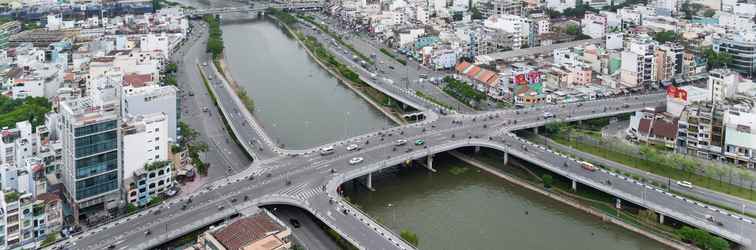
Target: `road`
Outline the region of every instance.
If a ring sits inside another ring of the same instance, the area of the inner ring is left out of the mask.
[[[424,74],[430,78],[441,78],[447,75],[447,72],[431,70],[413,60],[407,58],[386,47],[362,33],[355,35],[354,32],[345,30],[344,25],[337,19],[322,15],[315,15],[317,21],[321,21],[326,23],[328,27],[339,34],[346,34],[342,36],[345,42],[351,45],[358,51],[367,56],[376,55],[375,64],[371,68],[372,71],[378,73],[379,77],[385,77],[393,80],[394,83],[413,90],[422,92],[431,96],[435,99],[453,107],[458,111],[462,113],[473,113],[475,110],[446,94],[437,86],[432,84],[426,80],[421,80],[420,74]],[[380,48],[385,48],[397,57],[402,58],[407,62],[406,66],[401,64],[396,60],[386,55],[380,51]],[[325,34],[316,34],[322,38],[329,37]]]
[[[251,162],[242,150],[234,144],[230,136],[225,130],[221,118],[213,107],[212,100],[203,84],[194,60],[205,56],[205,43],[207,39],[207,26],[200,22],[192,22],[192,31],[182,47],[172,55],[172,61],[176,62],[178,66],[177,80],[180,90],[181,120],[199,132],[199,139],[208,144],[209,150],[203,156],[203,160],[211,165],[208,171],[209,182],[229,175],[229,168],[233,174],[248,166]],[[210,108],[207,113],[201,111],[206,107]]]
[[[292,156],[280,156],[255,162],[248,168],[230,178],[213,183],[212,190],[207,190],[168,202],[164,207],[153,208],[128,218],[98,229],[89,231],[70,240],[75,248],[98,249],[112,244],[118,249],[145,249],[221,219],[246,207],[270,204],[287,204],[301,207],[316,216],[359,247],[366,249],[384,249],[409,248],[405,242],[341,200],[336,191],[341,183],[408,160],[424,158],[429,155],[467,146],[484,146],[506,151],[510,154],[530,161],[585,184],[648,207],[672,217],[749,245],[751,240],[739,235],[753,235],[756,231],[751,221],[724,211],[719,212],[696,202],[665,193],[657,188],[647,186],[600,171],[590,172],[579,168],[575,161],[512,136],[508,131],[543,125],[542,112],[550,112],[565,120],[585,119],[617,114],[663,103],[663,94],[649,95],[600,100],[583,103],[522,110],[510,110],[471,115],[448,115],[423,124],[413,124],[367,134],[336,144],[336,153],[329,155],[319,155],[315,149]],[[702,218],[708,214],[725,224],[719,228]],[[362,149],[358,151],[347,151],[343,148],[350,143],[359,143]],[[365,158],[357,167],[346,162],[357,156]],[[413,140],[423,138],[428,147],[412,145]],[[407,145],[395,146],[393,142],[399,138],[408,140]],[[606,179],[611,179],[611,186],[604,184]],[[147,231],[161,233],[145,235]],[[615,106],[623,102],[628,106]],[[190,196],[193,202],[186,203]],[[562,167],[566,162],[570,167]]]
[[[318,225],[314,219],[303,210],[289,206],[276,206],[270,211],[292,229],[292,235],[296,240],[304,249],[313,250],[327,250],[338,249],[340,248]],[[300,225],[298,228],[291,224],[292,219],[298,221]]]
[[[525,56],[541,54],[548,54],[553,53],[553,50],[559,48],[565,48],[576,47],[585,45],[590,44],[600,44],[604,43],[604,39],[586,39],[576,41],[568,42],[536,47],[523,49],[513,50],[482,55],[476,56],[476,61],[485,63],[498,60],[503,60],[515,58]]]
[[[677,180],[657,175],[606,159],[601,157],[586,153],[558,143],[545,137],[539,136],[539,141],[547,140],[550,147],[560,152],[564,152],[585,160],[615,169],[620,170],[625,173],[630,173],[637,176],[642,176],[646,179],[665,184],[670,183],[669,187],[672,191],[686,195],[703,201],[707,201],[726,206],[735,209],[741,209],[745,204],[745,211],[752,214],[756,214],[756,203],[726,194],[699,187],[687,188],[674,184]]]

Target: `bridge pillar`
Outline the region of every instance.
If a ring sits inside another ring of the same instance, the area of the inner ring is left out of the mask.
[[[665,217],[664,214],[660,213],[658,213],[659,222],[660,224],[664,224]]]
[[[433,154],[429,154],[427,158],[427,162],[426,166],[430,171],[435,172],[437,171],[433,168],[433,159],[434,155]]]
[[[504,165],[508,164],[508,153],[506,152],[504,152],[503,157],[503,161]]]
[[[538,127],[534,127],[533,130],[534,134],[538,135]]]
[[[372,185],[372,173],[369,173],[367,176],[366,185],[369,190],[374,191],[375,191],[375,190]]]
[[[474,152],[476,153],[476,154],[480,152],[480,146],[475,146]]]
[[[577,191],[577,182],[574,180],[572,180],[572,189],[573,191]]]

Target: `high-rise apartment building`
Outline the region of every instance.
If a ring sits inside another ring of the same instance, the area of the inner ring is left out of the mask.
[[[122,166],[121,153],[120,110],[117,100],[99,100],[89,97],[62,102],[60,108],[62,127],[61,136],[63,152],[62,182],[66,190],[66,198],[74,211],[75,223],[79,224],[79,215],[84,214],[97,214],[104,210],[118,207],[121,199]]]

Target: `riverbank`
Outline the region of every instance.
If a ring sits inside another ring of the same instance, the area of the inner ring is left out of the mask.
[[[608,216],[601,211],[590,206],[584,205],[577,199],[585,199],[581,197],[565,196],[554,193],[513,176],[506,174],[492,166],[457,152],[452,151],[450,154],[462,161],[466,163],[479,168],[487,172],[505,180],[511,183],[568,205],[581,211],[601,219],[602,221],[611,223],[633,232],[639,234],[663,244],[671,248],[680,250],[691,249],[692,246],[672,240],[635,226],[616,218]]]
[[[383,97],[384,99],[389,97],[377,90],[363,83],[357,83],[349,79],[336,71],[321,60],[315,54],[302,39],[300,34],[299,34],[287,24],[274,15],[265,15],[274,20],[285,29],[287,33],[293,37],[304,49],[308,56],[314,60],[320,67],[324,69],[365,100],[371,105],[397,124],[407,124],[407,121],[403,119],[400,113],[392,108],[379,104],[377,98]],[[373,92],[371,96],[368,92]]]

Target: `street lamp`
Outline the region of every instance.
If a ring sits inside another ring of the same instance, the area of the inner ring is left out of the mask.
[[[387,206],[389,208],[392,210],[393,217],[393,221],[392,225],[393,223],[396,227],[396,216],[395,209],[392,203],[388,203]]]
[[[348,137],[347,132],[347,126],[348,118],[350,114],[350,112],[346,112],[344,118],[344,139],[345,141]]]

